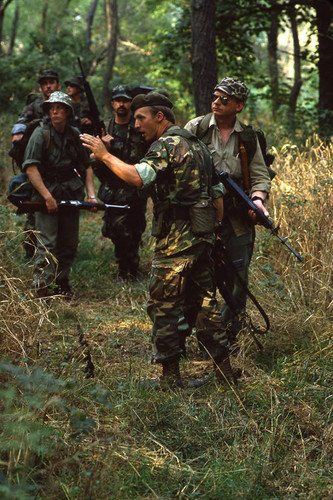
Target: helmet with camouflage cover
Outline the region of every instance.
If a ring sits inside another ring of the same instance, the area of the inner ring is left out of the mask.
[[[48,100],[44,101],[42,106],[44,111],[44,112],[48,113],[49,111],[50,104],[55,103],[61,103],[68,107],[70,110],[73,116],[74,112],[72,105],[71,97],[64,93],[59,91],[54,91],[50,96]]]
[[[227,94],[239,100],[240,101],[245,102],[248,96],[249,90],[245,83],[244,83],[239,80],[230,77],[226,77],[221,80],[221,82],[216,85],[214,90],[218,90]]]

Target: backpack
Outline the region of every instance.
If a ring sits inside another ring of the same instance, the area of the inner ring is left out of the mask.
[[[271,180],[276,176],[276,172],[271,167],[274,160],[275,156],[267,152],[267,142],[263,131],[259,129],[255,129],[253,126],[245,124],[241,122],[243,129],[239,134],[239,137],[245,146],[248,164],[252,161],[257,148],[257,139],[258,139],[265,164]],[[212,131],[209,127],[209,123],[213,113],[209,113],[200,120],[197,126],[196,136],[206,144],[211,140]]]
[[[26,147],[33,132],[38,126],[43,126],[43,120],[38,118],[33,120],[26,125],[26,129],[22,138],[14,142],[10,151],[9,154],[21,171],[22,169],[23,161]],[[47,128],[43,128],[43,134],[44,142],[46,145],[46,152],[50,145],[50,132]]]
[[[8,200],[16,206],[19,206],[21,202],[29,201],[33,190],[32,184],[30,182],[26,173],[21,173],[10,179],[8,189],[8,197],[7,195]]]

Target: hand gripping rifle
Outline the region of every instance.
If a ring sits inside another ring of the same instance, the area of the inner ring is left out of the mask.
[[[268,229],[291,251],[300,262],[303,262],[303,257],[292,248],[287,242],[287,238],[283,238],[278,232],[279,230],[279,226],[274,226],[273,221],[266,216],[264,214],[253,202],[249,196],[243,192],[243,190],[232,180],[227,172],[219,172],[219,176],[220,180],[224,185],[228,192],[244,205],[248,209],[246,210],[251,210],[255,213],[257,221],[263,226]]]
[[[102,131],[105,130],[105,126],[104,122],[100,118],[99,111],[94,97],[89,83],[86,78],[86,76],[80,59],[78,56],[77,60],[81,71],[82,77],[82,81],[84,88],[89,107],[90,111],[93,129],[93,135],[97,136],[102,137]]]
[[[131,207],[128,205],[117,205],[98,203],[93,203],[74,200],[65,200],[57,203],[59,210],[66,208],[75,208],[79,209],[88,210],[94,208],[98,210],[117,209],[122,209],[126,210]],[[17,214],[40,212],[47,213],[46,203],[42,202],[26,201],[20,201],[15,205],[18,207]]]

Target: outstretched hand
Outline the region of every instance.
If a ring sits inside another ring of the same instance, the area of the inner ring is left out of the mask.
[[[97,160],[103,161],[103,159],[108,153],[107,149],[106,148],[102,141],[98,136],[96,137],[93,136],[88,134],[82,134],[81,133],[80,138],[84,147],[90,149],[91,153],[90,157]]]

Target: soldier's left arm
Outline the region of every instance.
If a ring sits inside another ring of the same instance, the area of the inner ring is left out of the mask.
[[[256,152],[249,166],[251,181],[251,192],[250,194],[254,204],[268,217],[268,212],[264,205],[266,199],[271,188],[271,182],[266,165],[265,164],[258,139],[257,140],[257,147]],[[250,217],[252,217],[254,213],[249,213]]]

